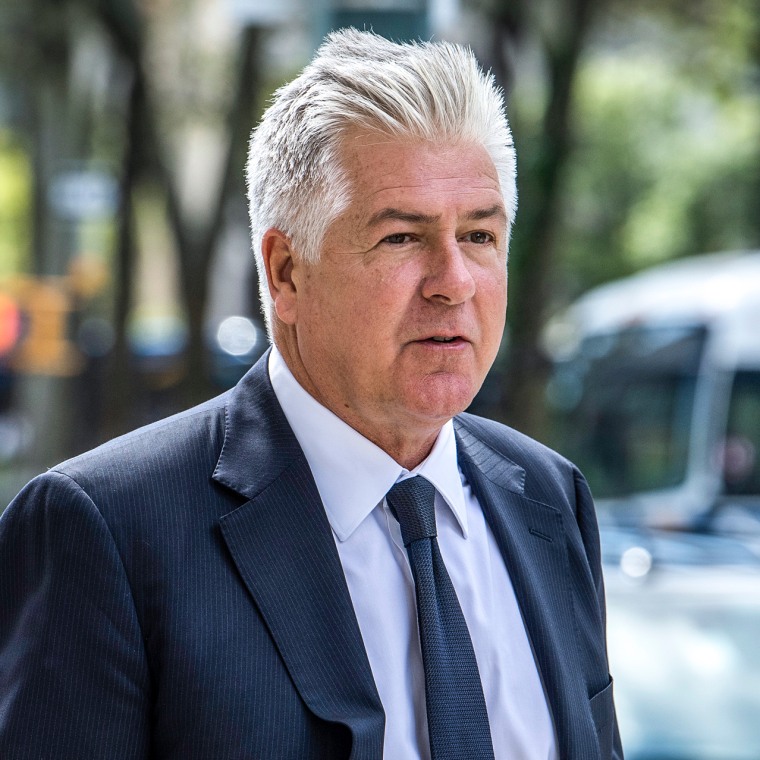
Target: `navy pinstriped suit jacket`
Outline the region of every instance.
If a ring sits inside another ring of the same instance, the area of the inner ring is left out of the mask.
[[[247,759],[381,759],[384,718],[330,528],[305,458],[278,405],[267,376],[265,356],[232,391],[187,412],[128,435],[51,470],[28,484],[0,519],[0,756],[6,760]],[[604,606],[597,530],[591,499],[581,476],[567,461],[508,428],[464,414],[455,421],[461,466],[482,504],[512,578],[552,712],[562,760],[604,760],[621,757],[604,642]]]

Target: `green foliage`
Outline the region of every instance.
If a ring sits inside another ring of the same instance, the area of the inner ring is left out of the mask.
[[[25,270],[31,243],[31,196],[32,180],[31,169],[27,155],[14,142],[10,133],[0,130],[0,278]]]
[[[727,12],[718,25],[687,25],[681,30],[642,16],[628,30],[629,37],[625,42],[605,40],[589,52],[579,73],[575,94],[575,125],[576,147],[566,172],[566,189],[560,236],[560,269],[555,273],[556,299],[563,302],[592,286],[664,260],[708,251],[758,246],[760,230],[756,217],[760,159],[760,99],[748,60],[748,37],[733,13]]]

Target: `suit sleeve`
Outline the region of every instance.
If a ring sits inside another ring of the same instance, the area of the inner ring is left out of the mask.
[[[606,607],[605,594],[602,570],[601,551],[598,525],[592,496],[588,485],[583,475],[578,470],[574,468],[574,477],[576,504],[576,516],[594,582],[600,614],[604,630],[606,631]],[[598,708],[603,715],[606,711],[610,714],[611,729],[611,760],[623,760],[623,749],[617,719],[612,701],[612,682],[609,688],[609,708]],[[599,699],[604,700],[606,695],[600,694]]]
[[[109,528],[93,502],[75,482],[63,474],[50,472],[32,481],[10,505],[0,520],[0,756],[6,760],[106,758],[117,760],[149,757],[149,676],[142,635],[126,574]]]

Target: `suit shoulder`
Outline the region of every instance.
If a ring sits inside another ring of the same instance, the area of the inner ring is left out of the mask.
[[[163,473],[184,472],[190,477],[200,464],[208,472],[208,465],[216,459],[223,444],[225,405],[228,394],[225,393],[197,406],[142,427],[108,441],[93,449],[61,463],[50,469],[67,476],[89,491],[91,485],[106,482],[111,478],[122,480],[159,476]]]

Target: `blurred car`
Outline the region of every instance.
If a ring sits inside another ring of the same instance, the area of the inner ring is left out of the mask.
[[[554,371],[547,388],[547,401],[552,414],[552,445],[576,463],[588,478],[599,507],[619,523],[687,528],[706,527],[729,503],[733,512],[744,510],[746,519],[760,519],[760,251],[696,256],[662,265],[589,291],[553,321],[545,336],[554,360]]]
[[[608,609],[608,642],[620,728],[627,760],[759,760],[760,750],[760,560],[752,547],[732,537],[611,528],[603,528],[602,541]]]

